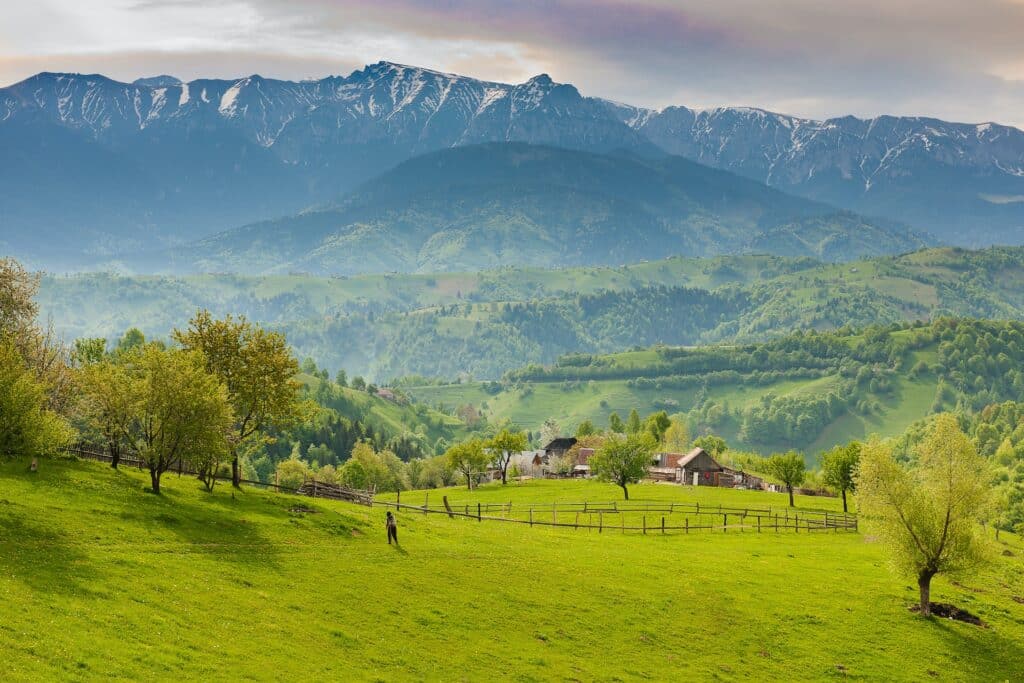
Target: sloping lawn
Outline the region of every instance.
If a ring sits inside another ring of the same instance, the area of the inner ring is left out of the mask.
[[[100,464],[44,461],[40,472],[31,475],[24,459],[0,463],[0,673],[3,680],[99,679],[548,681],[705,680],[814,680],[851,677],[866,680],[1013,680],[1024,670],[1024,603],[1024,546],[1012,537],[995,567],[959,585],[937,580],[933,600],[956,603],[985,620],[987,628],[917,617],[908,611],[917,591],[887,570],[881,547],[863,534],[697,534],[686,537],[601,534],[399,512],[400,548],[385,543],[382,510],[223,486],[208,495],[194,479],[169,476],[160,498],[145,491],[146,477],[137,471],[114,472]],[[544,483],[446,494],[520,500],[580,499],[579,482]],[[638,487],[637,498],[679,494],[668,486]],[[730,491],[702,494],[763,501],[766,494]],[[593,490],[593,497],[611,500],[615,490]]]

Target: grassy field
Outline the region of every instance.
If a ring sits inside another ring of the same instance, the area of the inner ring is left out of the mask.
[[[989,627],[920,618],[907,611],[917,592],[888,571],[881,547],[865,534],[696,534],[686,537],[601,534],[399,513],[401,548],[385,545],[381,510],[222,486],[208,495],[194,479],[169,477],[160,498],[144,491],[145,475],[135,471],[114,472],[98,464],[45,461],[34,475],[22,459],[0,465],[0,645],[4,681],[117,679],[546,681],[711,680],[1012,680],[1024,670],[1023,544],[1011,537],[996,566],[959,584],[937,579],[932,599],[957,604],[980,616]],[[455,500],[608,499],[615,490],[588,482],[535,482],[512,487],[446,491]],[[637,486],[636,498],[691,495],[679,487]],[[696,495],[760,502],[769,494],[707,490]],[[833,502],[801,499],[799,505]]]

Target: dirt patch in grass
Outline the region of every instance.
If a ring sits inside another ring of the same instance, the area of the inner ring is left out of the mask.
[[[322,511],[315,509],[311,508],[302,506],[296,506],[289,508],[289,512],[296,514],[318,514]]]
[[[1024,597],[1020,596],[1014,595],[1011,599],[1020,604],[1024,604]]]
[[[980,618],[968,612],[953,605],[945,603],[931,603],[931,614],[935,617],[954,620],[986,628],[988,627]],[[910,611],[915,612],[920,612],[920,605],[914,605],[910,607]]]

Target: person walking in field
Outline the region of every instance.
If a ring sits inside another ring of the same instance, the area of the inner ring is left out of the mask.
[[[397,530],[397,522],[395,517],[391,511],[386,512],[386,522],[388,542],[389,546],[393,539],[396,546],[398,545]]]

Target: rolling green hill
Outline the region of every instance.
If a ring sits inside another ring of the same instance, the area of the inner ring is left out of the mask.
[[[508,419],[524,428],[536,431],[547,418],[554,418],[568,432],[585,419],[604,427],[613,411],[624,417],[635,407],[642,415],[660,410],[685,414],[692,434],[714,432],[736,447],[767,453],[795,448],[811,457],[836,444],[877,434],[887,437],[901,435],[911,424],[938,410],[975,411],[995,402],[1018,400],[1024,390],[1024,324],[941,318],[933,324],[876,326],[857,332],[800,332],[760,344],[702,346],[689,348],[667,347],[607,355],[575,354],[564,356],[552,365],[531,365],[507,374],[502,382],[409,385],[404,388],[418,400],[447,411],[468,403],[492,420]]]
[[[36,474],[22,458],[0,461],[0,592],[4,606],[0,634],[6,681],[139,679],[519,680],[817,679],[846,676],[874,680],[1004,680],[1024,669],[1022,543],[1010,533],[1002,536],[1006,552],[992,568],[958,584],[937,577],[932,598],[964,607],[984,620],[986,628],[945,620],[924,621],[909,611],[917,592],[888,571],[882,546],[863,534],[698,534],[666,536],[585,532],[399,512],[400,549],[384,543],[383,510],[224,486],[209,494],[191,477],[167,477],[162,496],[146,493],[144,474],[95,464],[45,460]],[[613,486],[569,480],[480,489],[478,499],[496,501],[609,500]],[[685,488],[641,484],[634,491],[637,499],[693,501]],[[725,504],[775,505],[769,493],[715,490]],[[819,504],[821,499],[798,498],[798,506]]]
[[[827,329],[933,318],[940,315],[1024,319],[1024,248],[999,248],[976,251],[943,248],[841,264],[765,256],[722,257],[711,259],[668,259],[618,267],[543,270],[534,268],[423,275],[380,275],[345,278],[323,278],[295,275],[252,277],[206,275],[180,278],[99,274],[44,278],[39,300],[44,315],[51,317],[64,337],[98,335],[114,338],[133,325],[160,337],[204,306],[217,314],[236,313],[284,330],[300,355],[314,357],[320,365],[381,381],[412,374],[453,378],[466,375],[492,379],[529,362],[552,363],[560,355],[574,352],[609,353],[637,346],[764,340],[797,329]]]

